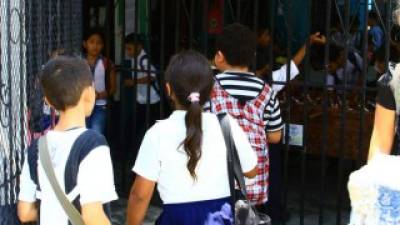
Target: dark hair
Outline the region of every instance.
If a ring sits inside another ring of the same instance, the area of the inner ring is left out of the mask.
[[[84,39],[82,40],[86,41],[91,37],[95,35],[97,35],[101,38],[104,43],[105,41],[105,36],[103,30],[104,29],[98,28],[91,28],[86,31],[84,35]]]
[[[138,44],[143,45],[143,43],[145,40],[144,36],[141,34],[132,33],[128,34],[125,38],[125,44],[140,45]]]
[[[65,111],[68,107],[75,106],[78,102],[84,89],[92,85],[93,83],[93,79],[89,67],[85,61],[77,57],[73,57],[59,56],[49,61],[41,71],[40,80],[41,85],[44,95],[52,106],[57,110]]]
[[[335,62],[340,59],[340,56],[341,58],[344,50],[345,49],[341,46],[336,44],[331,43],[333,44],[330,44],[329,49],[329,61],[331,62]]]
[[[378,15],[376,11],[369,11],[368,16],[368,18],[373,20],[378,21]]]
[[[256,34],[247,27],[240,24],[236,23],[227,26],[223,29],[223,33],[217,37],[216,44],[216,50],[221,51],[224,55],[227,63],[233,66],[250,66],[254,60],[256,49],[257,43]]]
[[[186,137],[182,143],[184,149],[188,156],[187,167],[192,177],[196,180],[196,175],[195,170],[198,162],[201,157],[201,147],[203,134],[202,131],[202,112],[203,106],[209,99],[214,82],[212,72],[206,58],[198,52],[191,50],[184,51],[173,56],[166,70],[166,80],[170,85],[172,90],[178,101],[187,111],[185,118],[186,129]],[[198,92],[200,95],[200,102],[191,102],[187,97],[194,92]]]

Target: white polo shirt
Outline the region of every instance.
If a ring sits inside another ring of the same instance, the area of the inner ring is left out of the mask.
[[[277,70],[272,72],[272,78],[274,82],[288,82],[287,79],[287,72],[288,68],[287,64],[286,64],[281,67],[281,68]],[[294,79],[299,73],[299,70],[293,60],[291,60],[290,65],[289,81]],[[272,89],[277,93],[284,88],[286,84],[277,84],[273,83],[272,85]]]
[[[132,71],[132,78],[134,79],[135,73],[137,77],[137,79],[146,78],[149,74],[146,70],[151,70],[150,71],[150,77],[154,79],[156,78],[155,68],[153,65],[149,64],[149,60],[145,51],[142,48],[142,50],[138,56],[137,55],[136,69],[141,70],[145,70],[145,71],[136,72]],[[152,85],[142,84],[137,84],[137,102],[140,104],[146,104],[147,102],[147,96],[148,88],[150,88],[150,104],[154,104],[160,101],[160,96]],[[133,68],[135,65],[135,59],[131,59],[131,64]]]
[[[80,200],[81,206],[88,203],[99,202],[106,203],[118,199],[117,195],[115,191],[112,163],[108,146],[101,146],[92,150],[80,164],[77,179],[77,189],[80,195]],[[26,157],[20,178],[20,187],[19,200],[26,202],[35,202],[37,198],[41,200],[40,217],[41,225],[68,225],[68,218],[57,199],[39,161],[38,164],[38,178],[41,189],[41,193],[37,193],[37,188],[35,184],[31,179],[28,162]],[[65,187],[64,178],[66,163],[70,153],[71,148],[74,142],[87,128],[81,128],[68,131],[49,131],[47,135],[48,145],[49,152],[54,169],[56,177],[63,191]]]
[[[157,187],[164,204],[180,203],[218,199],[230,196],[229,182],[227,170],[227,152],[220,124],[216,115],[209,113],[202,113],[202,119],[203,139],[201,148],[202,154],[196,168],[197,181],[193,180],[187,168],[187,155],[181,145],[186,136],[185,117],[187,111],[175,111],[168,119],[157,122],[146,134],[140,149],[133,171],[146,179],[154,181],[158,183]],[[248,140],[246,135],[235,120],[230,115],[231,131],[234,139],[243,171],[248,172],[252,170],[257,164],[257,157]]]
[[[100,58],[100,59],[96,61],[96,65],[95,65],[93,73],[94,79],[94,84],[96,92],[100,93],[106,91],[106,70],[104,66],[103,58]],[[97,99],[95,104],[98,106],[102,106],[107,105],[107,100],[105,99]]]

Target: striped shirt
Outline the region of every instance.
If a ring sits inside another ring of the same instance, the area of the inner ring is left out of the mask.
[[[245,102],[256,98],[260,94],[264,87],[266,85],[264,81],[255,76],[254,73],[248,72],[241,72],[225,71],[224,73],[220,73],[214,77],[224,90],[233,97],[240,101]],[[264,121],[266,124],[266,131],[271,132],[281,130],[283,127],[283,123],[280,110],[279,101],[276,96],[276,92],[272,91],[270,100],[265,110],[264,117]],[[210,110],[210,103],[208,102],[205,107],[205,110]]]

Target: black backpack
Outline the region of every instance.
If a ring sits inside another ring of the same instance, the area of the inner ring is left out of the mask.
[[[77,178],[80,164],[92,150],[100,146],[108,146],[107,142],[104,136],[92,130],[86,130],[77,138],[73,144],[66,164],[64,178],[65,186],[65,190],[66,194],[70,193],[76,187],[77,183]],[[38,152],[38,139],[35,139],[28,149],[28,157],[27,157],[30,173],[31,180],[35,183],[37,187],[37,191],[41,191],[38,176]],[[80,198],[79,194],[73,201],[72,203],[79,212],[81,212]],[[110,220],[111,218],[111,210],[110,205],[111,204],[107,203],[103,205],[105,213]],[[39,209],[40,211],[40,202],[38,199]]]

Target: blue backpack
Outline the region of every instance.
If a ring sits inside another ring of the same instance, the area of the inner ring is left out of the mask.
[[[64,177],[65,186],[65,190],[66,194],[67,194],[74,190],[77,184],[77,178],[80,164],[92,150],[100,146],[108,145],[106,140],[103,136],[92,130],[86,130],[76,139],[72,146],[66,165]],[[38,139],[35,139],[28,149],[28,157],[27,157],[30,173],[31,180],[35,183],[37,187],[37,191],[40,192],[40,186],[38,178],[38,157],[39,153],[38,144]],[[79,212],[81,212],[80,197],[79,195],[71,202]],[[111,213],[110,204],[106,202],[103,206],[105,212],[109,219],[111,219]],[[39,209],[40,211],[40,200],[38,200]]]

